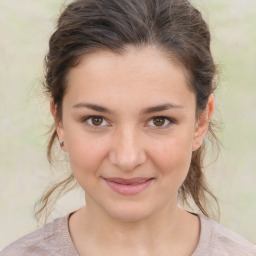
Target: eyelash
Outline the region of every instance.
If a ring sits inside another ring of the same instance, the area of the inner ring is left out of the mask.
[[[162,129],[166,129],[170,127],[171,125],[176,124],[177,124],[177,121],[172,118],[164,116],[152,116],[149,121],[146,122],[148,123],[153,120],[157,118],[168,120],[166,121],[170,122],[166,125],[164,126],[158,126],[160,127],[154,126],[152,126],[154,130],[155,129],[159,130]],[[97,126],[89,124],[86,122],[92,118],[102,118],[104,123],[104,121],[106,121],[104,117],[103,116],[93,115],[89,115],[91,116],[87,116],[82,119],[82,123],[83,123],[88,127],[94,129],[103,129],[101,128],[105,126]]]

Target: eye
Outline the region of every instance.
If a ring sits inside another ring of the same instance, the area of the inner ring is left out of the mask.
[[[108,124],[108,122],[101,116],[90,116],[86,117],[82,120],[86,125],[87,126],[91,128],[97,129],[98,128],[102,128],[100,127],[107,126]]]
[[[163,126],[165,124],[166,120],[165,118],[161,117],[157,117],[153,119],[153,121],[154,125],[159,126]]]
[[[168,117],[162,116],[156,116],[154,117],[150,120],[148,124],[150,125],[148,126],[152,126],[156,128],[162,129],[167,128],[172,124],[177,123],[174,120]]]

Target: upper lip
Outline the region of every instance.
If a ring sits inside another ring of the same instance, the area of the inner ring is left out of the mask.
[[[128,179],[116,177],[112,177],[108,178],[103,178],[108,181],[117,183],[126,185],[137,184],[142,183],[148,180],[152,179],[153,178],[137,177]]]

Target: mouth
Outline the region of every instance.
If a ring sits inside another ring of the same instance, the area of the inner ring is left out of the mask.
[[[103,179],[111,189],[119,194],[124,195],[135,195],[142,192],[143,191],[153,182],[154,178],[150,178],[138,177],[129,179],[125,179],[116,177],[113,177],[109,178],[103,178]]]

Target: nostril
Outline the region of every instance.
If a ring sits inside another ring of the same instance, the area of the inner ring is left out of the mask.
[[[133,170],[138,166],[142,164],[146,161],[146,157],[145,153],[141,150],[142,151],[128,151],[130,152],[124,151],[112,150],[109,155],[109,159],[112,164],[116,166],[120,169],[125,171],[129,171]]]

